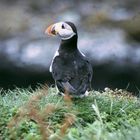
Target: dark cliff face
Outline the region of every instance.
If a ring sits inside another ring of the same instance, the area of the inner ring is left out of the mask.
[[[36,87],[37,83],[47,83],[50,85],[54,83],[49,72],[49,66],[55,52],[59,45],[59,41],[44,35],[44,28],[55,21],[71,21],[75,23],[78,28],[79,37],[78,48],[91,60],[93,67],[93,88],[98,89],[104,89],[105,87],[120,88],[127,88],[138,93],[138,89],[140,88],[140,76],[139,72],[140,66],[140,27],[139,29],[140,21],[140,16],[139,9],[140,1],[136,0],[132,2],[131,0],[123,1],[119,0],[114,2],[112,1],[105,2],[105,1],[89,0],[85,1],[78,1],[75,7],[75,1],[46,1],[42,0],[38,1],[30,0],[31,1],[25,0],[26,1],[16,0],[8,1],[2,0],[0,3],[0,71],[0,88],[12,88],[16,86],[25,87],[31,86]]]
[[[132,91],[136,94],[138,94],[139,86],[140,88],[140,83],[139,78],[140,80],[140,76],[139,72],[134,69],[130,68],[111,67],[114,65],[109,64],[106,64],[98,66],[93,66],[93,72],[94,70],[92,84],[93,89],[99,90],[103,90],[105,87],[109,87],[114,89],[117,88],[128,89],[126,90]],[[17,68],[16,67],[13,73],[13,71],[11,72],[8,70],[0,71],[0,88],[9,89],[9,88],[12,89],[16,87],[26,87],[24,88],[31,86],[32,88],[36,88],[40,84],[47,84],[50,86],[54,86],[54,82],[52,77],[49,71],[46,70],[46,71],[38,73],[39,72],[31,72],[26,70],[22,70]]]

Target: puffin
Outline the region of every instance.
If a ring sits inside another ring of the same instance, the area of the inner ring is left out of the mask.
[[[67,21],[65,22],[58,22],[51,25],[45,30],[45,33],[49,35],[50,36],[56,36],[60,37],[61,41],[57,51],[56,52],[53,58],[52,62],[50,66],[50,71],[57,87],[59,91],[62,95],[66,95],[66,93],[72,96],[79,97],[79,96],[82,97],[88,95],[88,94],[91,89],[91,84],[93,72],[91,63],[89,61],[85,55],[78,49],[77,43],[78,39],[78,35],[76,27],[72,22]]]

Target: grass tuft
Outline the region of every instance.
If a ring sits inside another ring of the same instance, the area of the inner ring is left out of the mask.
[[[132,96],[132,94],[126,91],[119,89],[112,90],[106,87],[104,91],[101,92],[97,91],[91,91],[89,96],[82,98],[72,98],[66,94],[67,95],[63,97],[57,94],[57,90],[54,88],[48,88],[48,86],[38,87],[34,92],[31,88],[27,89],[22,89],[16,88],[15,90],[1,91],[0,100],[0,139],[5,140],[10,140],[14,139],[19,140],[23,139],[30,140],[83,140],[87,139],[102,140],[109,140],[113,139],[120,140],[138,140],[140,136],[139,132],[140,130],[140,101],[138,97]]]

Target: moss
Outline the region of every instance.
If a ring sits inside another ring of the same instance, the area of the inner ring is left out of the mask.
[[[96,91],[92,91],[88,97],[80,98],[70,98],[69,96],[64,98],[58,95],[56,89],[54,88],[42,87],[44,88],[39,88],[35,91],[28,89],[16,89],[12,91],[9,91],[0,96],[0,135],[1,139],[14,139],[12,138],[21,139],[38,139],[36,140],[45,139],[80,139],[99,139],[99,137],[103,139],[108,139],[117,135],[124,137],[124,134],[127,135],[127,131],[130,131],[129,136],[135,129],[139,131],[140,121],[140,104],[139,99],[129,94],[129,92],[121,90],[113,90],[107,89],[101,92]],[[135,135],[140,135],[136,133]]]

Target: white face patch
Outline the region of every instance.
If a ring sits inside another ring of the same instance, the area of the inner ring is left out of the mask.
[[[71,27],[71,26],[64,22],[59,22],[53,25],[53,26],[58,35],[60,36],[62,40],[66,40],[71,38],[72,37],[76,34]]]

